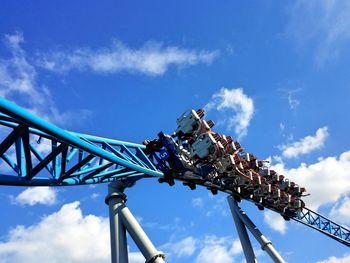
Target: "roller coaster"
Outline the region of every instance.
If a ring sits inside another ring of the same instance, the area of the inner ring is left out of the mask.
[[[67,131],[56,126],[27,111],[4,98],[0,98],[0,185],[27,186],[65,186],[109,183],[109,193],[106,199],[110,213],[111,242],[112,262],[124,263],[128,261],[126,233],[127,230],[148,262],[164,263],[164,254],[156,249],[126,206],[125,188],[134,186],[137,181],[146,178],[158,178],[159,183],[166,183],[171,186],[179,182],[193,190],[198,186],[205,187],[215,195],[219,191],[227,193],[230,206],[247,262],[257,262],[247,232],[249,230],[275,262],[285,262],[272,245],[262,234],[239,206],[239,202],[246,200],[255,204],[259,210],[268,209],[280,214],[285,220],[293,220],[319,231],[344,245],[350,247],[350,230],[307,208],[302,198],[307,194],[306,188],[297,184],[276,171],[268,169],[267,161],[257,159],[253,154],[249,153],[233,138],[213,131],[214,122],[204,120],[204,110],[188,110],[177,119],[177,129],[170,135],[160,132],[156,139],[146,140],[141,144],[127,142]]]

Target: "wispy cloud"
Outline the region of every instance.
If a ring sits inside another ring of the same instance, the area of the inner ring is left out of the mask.
[[[229,131],[233,129],[240,139],[247,134],[247,130],[254,113],[254,104],[253,99],[245,94],[242,88],[233,89],[221,88],[217,93],[213,94],[211,101],[204,107],[208,111],[214,110],[219,111],[222,116],[218,124],[224,124]]]
[[[317,65],[322,66],[331,60],[337,58],[350,42],[350,1],[344,1],[312,0],[299,0],[294,2],[289,11],[290,20],[287,27],[287,31],[300,47],[309,47],[315,50],[314,57]]]
[[[209,198],[208,198],[205,203],[208,208],[209,206],[209,209],[204,210],[207,217],[216,217],[220,215],[221,216],[226,217],[230,215],[230,211],[228,208],[227,200],[227,196],[222,194],[216,195],[215,196],[210,193],[208,195]]]
[[[204,204],[203,198],[199,197],[195,198],[192,198],[192,206],[196,208],[203,208]]]
[[[172,46],[165,46],[161,43],[157,42],[149,42],[137,49],[129,47],[120,41],[114,41],[110,47],[105,47],[94,50],[90,48],[78,48],[71,51],[54,51],[50,53],[42,54],[38,54],[37,65],[49,70],[60,73],[64,73],[72,70],[85,71],[90,71],[98,73],[107,73],[109,74],[123,72],[136,73],[154,76],[163,75],[172,65],[179,68],[199,64],[210,64],[219,55],[219,51],[209,51],[203,50],[199,51]]]
[[[22,46],[24,39],[22,34],[18,32],[11,35],[5,35],[4,42],[12,55],[8,58],[0,58],[0,96],[2,96],[15,101],[32,112],[48,120],[61,125],[67,125],[74,119],[82,120],[90,116],[90,112],[87,110],[81,110],[73,112],[61,112],[56,105],[49,89],[38,81],[38,73],[36,67],[31,62]],[[80,118],[74,118],[78,116]]]
[[[290,110],[295,111],[300,105],[300,99],[298,95],[296,95],[302,91],[302,88],[288,88],[288,86],[295,85],[297,84],[290,82],[286,84],[287,86],[287,88],[280,88],[277,90],[283,94],[283,99],[287,99],[288,105],[290,109]],[[298,85],[300,85],[299,83]]]
[[[123,72],[136,73],[154,76],[162,75],[172,66],[179,68],[201,64],[210,64],[219,55],[219,51],[211,51],[186,49],[174,46],[164,46],[160,43],[150,42],[139,48],[135,49],[129,47],[119,41],[114,41],[110,47],[101,48],[94,50],[87,48],[80,48],[69,51],[61,51],[45,53],[38,51],[35,57],[29,56],[23,48],[24,38],[21,32],[15,32],[14,34],[6,35],[3,39],[4,43],[10,52],[11,56],[7,58],[0,58],[0,95],[15,101],[32,112],[50,121],[60,125],[68,125],[74,120],[84,120],[91,116],[91,112],[87,110],[60,111],[49,88],[41,83],[38,68],[44,68],[53,72],[66,73],[73,70],[84,71],[90,71],[98,73],[118,73]]]
[[[91,199],[95,201],[100,197],[100,194],[98,193],[92,193],[90,196]]]
[[[299,99],[295,98],[292,93],[289,93],[288,96],[288,102],[290,109],[294,110],[298,107],[300,103]]]
[[[315,150],[321,149],[324,145],[325,141],[329,135],[328,131],[328,127],[324,126],[326,127],[319,128],[314,136],[307,136],[303,138],[298,141],[285,145],[280,145],[279,147],[282,151],[282,156],[285,158],[296,158],[300,156],[300,155],[304,155],[309,153]]]
[[[53,188],[47,187],[31,187],[33,188],[28,188],[20,193],[19,195],[14,198],[14,202],[21,205],[27,205],[32,206],[38,204],[49,205],[53,205],[56,201],[57,196],[57,192]]]

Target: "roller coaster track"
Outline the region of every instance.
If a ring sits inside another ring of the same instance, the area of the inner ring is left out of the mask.
[[[130,187],[138,180],[145,178],[163,178],[163,173],[156,168],[156,164],[145,153],[145,146],[143,145],[89,135],[66,131],[30,113],[4,98],[0,98],[0,185],[35,186],[64,186],[113,182],[123,179]],[[350,230],[307,208],[304,208],[290,218],[322,233],[349,247],[350,247]],[[246,199],[235,192],[204,180],[192,180],[189,182],[214,190],[225,192],[239,199]],[[174,178],[185,183],[189,183],[183,178]],[[279,213],[270,207],[267,208]]]
[[[88,184],[114,181],[123,178],[135,180],[145,177],[161,177],[162,173],[158,171],[143,152],[144,146],[142,145],[65,131],[47,122],[11,103],[1,98],[0,103],[0,120],[2,141],[0,145],[0,155],[3,160],[12,169],[5,171],[1,171],[0,184],[9,185],[25,185],[40,186],[49,185],[54,186]]]

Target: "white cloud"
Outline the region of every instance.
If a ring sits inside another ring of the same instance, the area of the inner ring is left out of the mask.
[[[307,154],[315,150],[321,149],[324,145],[325,141],[329,134],[328,131],[328,127],[324,126],[326,127],[319,128],[314,136],[307,136],[299,140],[299,141],[284,145],[279,146],[279,147],[282,151],[282,156],[286,158],[296,158],[300,156],[301,155]]]
[[[243,251],[243,249],[241,243],[239,239],[235,239],[232,244],[231,248],[230,249],[230,253],[234,255],[238,255],[242,253]]]
[[[4,42],[11,53],[11,58],[0,58],[0,95],[9,99],[15,100],[30,111],[46,119],[61,125],[65,125],[74,119],[77,120],[83,120],[90,116],[90,112],[86,110],[80,110],[76,112],[60,112],[54,102],[53,97],[49,89],[45,86],[38,83],[38,73],[35,67],[31,64],[25,51],[22,47],[24,40],[23,35],[18,32],[11,35],[5,35]],[[78,116],[80,118],[74,118]]]
[[[338,258],[334,256],[332,256],[325,260],[319,261],[316,263],[346,263],[350,262],[350,254],[345,254],[343,257],[339,258]]]
[[[200,63],[209,64],[219,55],[219,51],[200,51],[185,49],[174,46],[164,47],[161,43],[153,42],[149,42],[139,49],[134,49],[127,46],[119,41],[114,41],[110,47],[94,50],[87,48],[79,48],[72,51],[62,51],[52,52],[48,54],[39,54],[37,65],[52,71],[63,73],[73,70],[86,71],[92,71],[98,73],[116,73],[125,71],[131,73],[139,73],[153,76],[162,75],[167,71],[170,66],[182,67],[195,65]]]
[[[290,9],[290,19],[287,27],[287,31],[299,46],[305,47],[310,46],[315,52],[315,61],[318,66],[322,66],[331,60],[337,58],[346,47],[350,40],[350,19],[349,15],[350,9],[350,1],[311,0],[300,0],[294,2]]]
[[[57,195],[56,191],[52,188],[48,187],[30,187],[32,188],[28,188],[22,192],[14,199],[15,203],[32,206],[38,204],[51,205],[55,203]]]
[[[212,99],[204,108],[208,111],[215,109],[221,113],[224,113],[224,117],[220,120],[219,119],[219,124],[225,124],[229,130],[234,129],[235,133],[240,137],[244,137],[247,133],[247,129],[253,116],[254,110],[254,106],[253,99],[249,97],[244,93],[242,88],[233,89],[221,88],[218,93],[213,94]]]
[[[266,210],[265,212],[264,210],[264,221],[269,227],[278,232],[282,234],[285,234],[287,230],[287,226],[285,221],[281,215],[270,210]]]
[[[45,217],[38,223],[29,227],[19,226],[10,231],[7,240],[0,243],[0,261],[4,263],[15,263],[20,262],[35,263],[39,261],[55,263],[66,262],[74,263],[81,262],[97,262],[99,263],[110,262],[109,234],[108,225],[108,218],[100,217],[92,215],[83,216],[81,209],[79,207],[79,202],[74,202],[65,205],[57,212]]]
[[[106,263],[110,262],[109,218],[105,217],[100,217],[93,215],[83,215],[78,201],[66,204],[58,211],[45,217],[38,223],[27,227],[21,226],[17,226],[9,232],[6,240],[2,239],[0,243],[0,262],[5,263],[19,263],[24,262],[31,263],[42,262],[59,263],[63,262],[72,263],[88,262],[95,263]],[[140,252],[129,252],[129,263],[138,263],[145,262],[145,259]]]
[[[169,256],[170,257],[174,256],[178,258],[183,257],[188,257],[194,254],[194,253],[197,248],[198,240],[191,236],[189,236],[185,238],[176,242],[170,242],[165,244],[160,247],[160,250],[164,251],[166,254],[168,259]]]
[[[350,193],[350,151],[342,153],[339,157],[334,157],[320,158],[318,162],[308,165],[302,163],[299,167],[288,169],[283,163],[279,163],[270,167],[280,174],[283,174],[292,181],[296,182],[301,186],[306,188],[309,194],[311,195],[303,198],[307,207],[317,210],[322,205],[334,203],[342,197]]]
[[[242,248],[241,248],[239,240],[232,240],[232,238],[226,237],[218,237],[214,235],[204,237],[201,250],[198,255],[195,262],[198,263],[230,263],[234,262],[236,256],[242,253]]]
[[[334,205],[331,210],[329,216],[334,220],[339,223],[343,223],[349,225],[350,225],[350,199],[349,197],[345,197]]]

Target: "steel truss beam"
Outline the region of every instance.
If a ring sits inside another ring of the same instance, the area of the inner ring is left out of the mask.
[[[161,177],[162,175],[143,152],[144,146],[137,144],[66,131],[26,111],[14,104],[0,97],[0,184],[5,185],[51,186],[88,184],[114,181],[123,178],[131,178],[135,181],[141,178],[150,177]]]
[[[298,212],[297,216],[292,219],[299,222],[312,228],[340,242],[349,247],[350,247],[350,230],[342,226],[323,216],[307,208],[302,209],[304,210]]]

